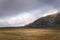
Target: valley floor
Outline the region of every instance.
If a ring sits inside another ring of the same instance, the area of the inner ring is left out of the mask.
[[[20,29],[0,29],[0,40],[60,40],[60,30],[54,29],[37,29],[35,28],[36,29],[29,28],[31,29],[27,28],[24,28],[26,29],[22,28]]]

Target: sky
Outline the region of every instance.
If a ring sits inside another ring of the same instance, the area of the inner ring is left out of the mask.
[[[49,15],[51,15],[60,11],[60,0],[0,0],[0,27],[10,27],[14,26],[15,27],[19,26],[23,26],[33,22],[39,18]]]

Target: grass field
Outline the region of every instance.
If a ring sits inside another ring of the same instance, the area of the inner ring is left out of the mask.
[[[60,40],[60,30],[54,29],[35,29],[29,28],[31,29],[26,28],[28,29],[24,28],[26,29],[0,29],[0,40]]]

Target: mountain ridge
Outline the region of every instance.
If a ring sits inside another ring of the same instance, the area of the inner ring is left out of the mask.
[[[43,28],[47,27],[45,28],[49,27],[47,28],[52,27],[59,27],[60,29],[60,12],[56,13],[52,15],[49,15],[38,19],[32,23],[25,26],[28,26],[26,27],[38,28]]]

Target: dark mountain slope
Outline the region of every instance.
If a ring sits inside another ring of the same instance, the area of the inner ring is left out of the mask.
[[[58,24],[60,24],[60,12],[52,15],[49,15],[43,18],[44,19],[51,22]]]
[[[56,13],[56,14],[45,16],[47,17],[43,17],[38,19],[34,22],[28,25],[26,25],[26,27],[35,28],[48,28],[52,27],[50,28],[59,27],[60,29],[60,13]]]

